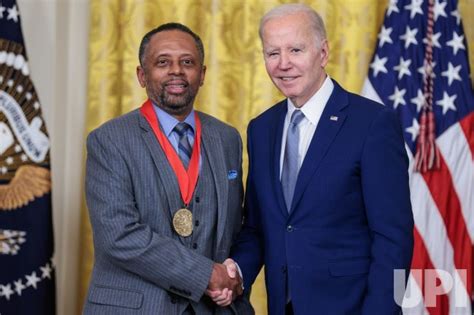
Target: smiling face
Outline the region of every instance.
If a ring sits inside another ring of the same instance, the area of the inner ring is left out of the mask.
[[[326,40],[319,41],[315,32],[311,25],[308,15],[303,12],[299,12],[284,16],[274,17],[265,22],[262,28],[262,40],[264,57],[266,69],[275,86],[298,107],[304,105],[319,89],[327,76],[323,67],[327,66],[329,49]]]
[[[144,53],[143,66],[137,66],[137,76],[141,86],[146,88],[147,94],[149,98],[165,111],[179,120],[183,120],[192,110],[194,100],[200,87],[203,83],[205,75],[205,69],[200,60],[200,56],[195,41],[191,35],[179,30],[169,30],[156,33],[151,38]]]

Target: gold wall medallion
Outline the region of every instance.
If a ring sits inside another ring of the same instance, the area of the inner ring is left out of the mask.
[[[191,235],[193,230],[193,216],[191,211],[185,208],[181,208],[183,209],[180,209],[174,214],[173,219],[173,226],[176,233],[183,237],[187,237]]]

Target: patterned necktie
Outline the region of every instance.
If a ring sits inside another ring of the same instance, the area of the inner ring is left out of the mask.
[[[178,154],[186,170],[188,167],[192,152],[192,148],[188,139],[187,132],[187,130],[191,128],[190,127],[187,123],[181,122],[175,126],[173,130],[176,132],[179,137],[178,146]]]
[[[298,124],[304,119],[304,114],[299,110],[295,110],[292,115],[288,129],[283,163],[281,181],[285,200],[288,212],[290,212],[297,178],[299,170],[298,152],[299,142],[299,131]]]

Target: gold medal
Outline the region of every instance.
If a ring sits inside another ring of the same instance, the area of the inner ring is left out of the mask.
[[[183,237],[187,237],[191,235],[193,230],[193,216],[191,211],[185,208],[181,208],[183,209],[180,209],[174,214],[173,219],[173,226],[176,233]]]

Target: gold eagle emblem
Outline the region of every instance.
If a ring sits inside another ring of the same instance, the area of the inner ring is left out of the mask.
[[[31,165],[22,165],[17,170],[12,180],[7,185],[0,185],[0,210],[12,210],[24,206],[35,199],[51,191],[51,175],[49,170],[42,167]]]

